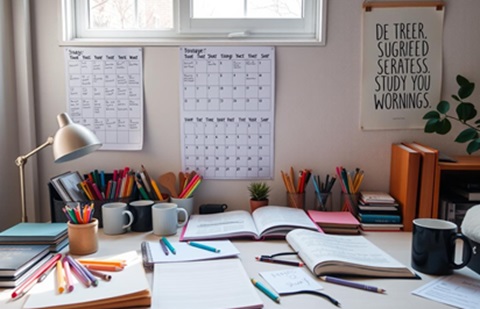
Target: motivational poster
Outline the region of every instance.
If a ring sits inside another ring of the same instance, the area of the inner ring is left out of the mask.
[[[425,122],[422,118],[425,113],[435,107],[440,99],[442,75],[442,40],[444,8],[430,7],[374,7],[363,12],[363,34],[361,114],[360,127],[365,130],[388,129],[418,129],[424,127]]]

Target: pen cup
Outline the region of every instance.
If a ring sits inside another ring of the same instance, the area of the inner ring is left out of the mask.
[[[91,223],[83,224],[74,224],[70,222],[67,223],[68,229],[69,246],[69,250],[70,254],[75,255],[85,255],[89,254],[94,253],[98,250],[98,220],[94,218]]]
[[[314,208],[315,210],[324,211],[333,211],[332,198],[332,193],[330,192],[323,192],[315,195],[315,204]]]
[[[292,193],[288,192],[286,193],[287,201],[287,205],[290,207],[294,208],[305,209],[305,193]]]
[[[359,194],[357,193],[351,193],[353,194],[342,192],[341,197],[341,210],[344,211],[349,211],[353,214],[356,214],[358,211],[358,206]]]
[[[194,210],[194,199],[192,195],[191,197],[187,198],[177,198],[171,197],[170,200],[171,203],[177,204],[178,208],[182,208],[186,210],[188,214],[188,216],[191,216]],[[186,218],[184,213],[179,213],[179,220],[182,222],[186,220],[188,218]]]

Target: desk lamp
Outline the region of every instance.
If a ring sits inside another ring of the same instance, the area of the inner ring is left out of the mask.
[[[102,144],[94,133],[82,125],[74,123],[66,113],[61,113],[57,117],[59,128],[53,137],[51,136],[47,138],[46,142],[24,155],[21,155],[14,161],[19,168],[21,191],[22,217],[22,222],[28,222],[26,207],[25,176],[24,167],[27,161],[27,159],[48,146],[52,145],[53,149],[54,163],[61,163],[76,159],[92,152],[96,150],[102,146]]]

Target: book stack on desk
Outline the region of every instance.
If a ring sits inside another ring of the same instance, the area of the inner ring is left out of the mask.
[[[347,211],[326,211],[308,210],[307,212],[310,217],[325,233],[338,234],[360,234],[360,223],[351,212]]]
[[[399,230],[403,227],[401,217],[401,211],[398,202],[389,194],[385,192],[363,191],[360,195],[358,206],[358,218],[361,224],[361,228],[364,230]]]
[[[51,255],[49,253],[49,245],[14,245],[10,244],[8,245],[0,245],[0,287],[14,287],[18,286],[31,276],[32,274],[46,262]]]
[[[51,252],[57,252],[67,246],[69,242],[66,223],[34,223],[24,222],[15,225],[1,232],[0,233],[0,245],[8,244],[21,245],[48,245]]]

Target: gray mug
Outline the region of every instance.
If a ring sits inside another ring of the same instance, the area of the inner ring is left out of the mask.
[[[102,205],[102,212],[103,230],[105,234],[112,235],[125,233],[132,224],[133,222],[133,215],[127,208],[127,204],[122,202],[114,202],[110,203],[106,203]]]

